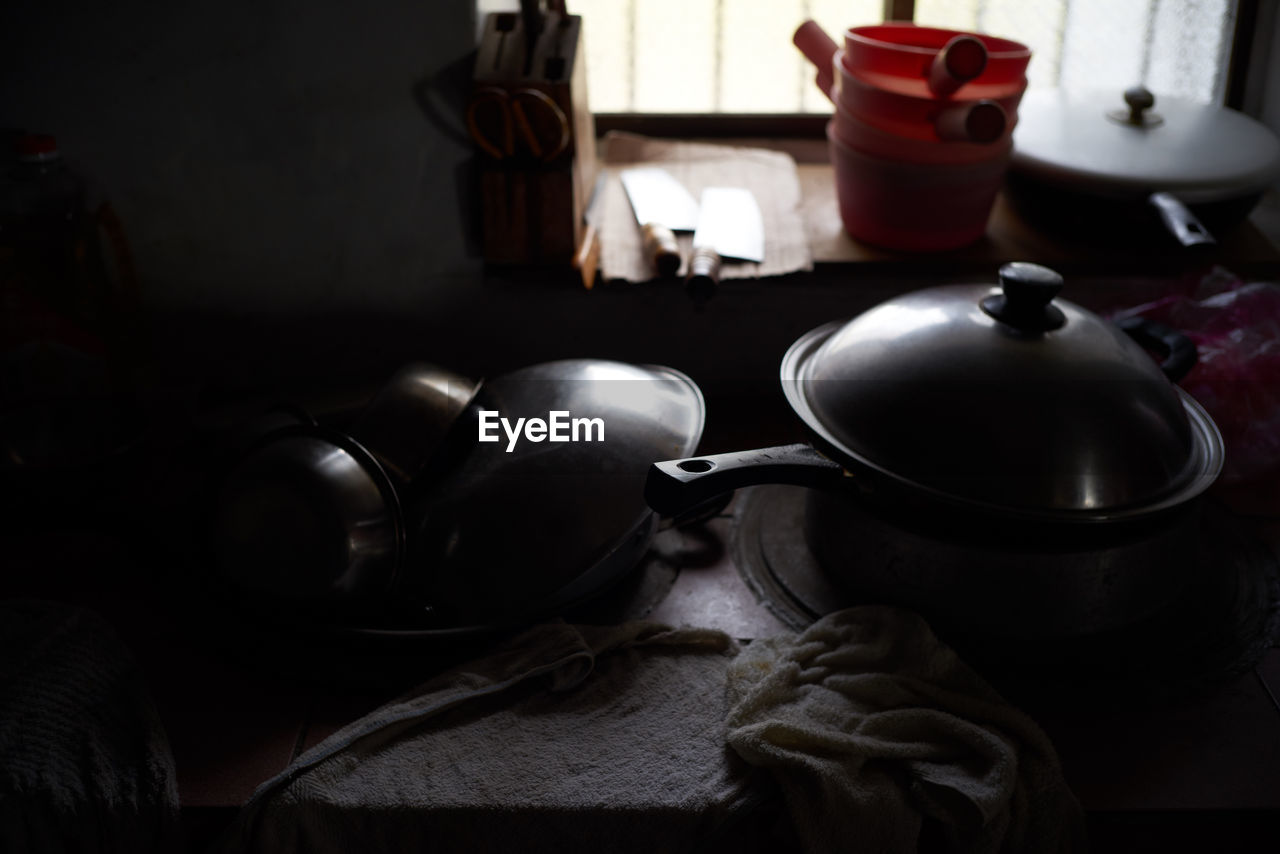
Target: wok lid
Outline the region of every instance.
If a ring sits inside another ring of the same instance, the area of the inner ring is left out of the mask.
[[[439,480],[429,497],[412,511],[419,534],[407,571],[429,587],[425,598],[443,612],[486,619],[546,609],[597,590],[633,567],[644,551],[656,519],[642,497],[647,469],[652,460],[694,453],[704,427],[705,405],[699,388],[684,374],[669,368],[590,359],[577,359],[536,364],[488,380],[454,429],[459,464]],[[602,429],[581,430],[578,441],[529,441],[524,435],[513,446],[500,426],[497,442],[478,442],[480,410],[493,411],[513,425],[521,418],[548,419],[551,412],[567,412],[570,419],[599,419]],[[635,549],[629,560],[619,552]]]
[[[856,473],[869,471],[928,499],[1020,516],[1106,520],[1144,514],[1182,502],[1206,488],[1221,470],[1222,444],[1217,429],[1201,407],[1167,379],[1150,355],[1113,324],[1070,302],[1054,298],[1063,282],[1055,272],[1032,264],[1008,264],[1000,270],[1000,286],[946,286],[919,291],[882,303],[852,320],[819,327],[799,339],[787,353],[780,370],[787,399],[829,452]]]
[[[1142,197],[1156,191],[1169,191],[1188,204],[1216,202],[1260,192],[1280,175],[1280,141],[1267,127],[1235,110],[1176,97],[1156,96],[1139,86],[1124,92],[1067,93],[1060,90],[1027,93],[1020,106],[1011,168],[1048,184],[1108,197]]]

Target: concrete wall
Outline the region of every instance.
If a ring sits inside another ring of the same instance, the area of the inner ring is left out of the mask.
[[[368,0],[183,0],[95,3],[84,0],[9,5],[0,34],[0,126],[54,133],[65,154],[101,183],[118,208],[136,253],[147,300],[155,308],[267,313],[337,311],[376,305],[382,310],[424,309],[479,280],[479,261],[468,252],[462,189],[470,149],[455,115],[468,78],[475,35],[474,12],[470,0]]]
[[[703,312],[695,312],[680,287],[670,283],[580,290],[568,275],[555,284],[518,275],[485,276],[467,238],[476,196],[465,192],[470,146],[457,119],[467,90],[476,31],[472,0],[167,0],[135,0],[104,5],[81,0],[52,0],[9,7],[0,31],[0,126],[52,132],[114,199],[133,242],[147,299],[157,319],[151,330],[158,371],[175,382],[206,383],[233,391],[380,379],[408,359],[427,359],[479,377],[547,358],[594,356],[671,364],[706,384],[746,382],[775,399],[777,362],[794,336],[819,323],[853,314],[892,292],[972,275],[989,281],[994,270],[956,269],[943,260],[936,275],[907,280],[899,270],[830,270],[803,281],[733,283]],[[1265,19],[1265,43],[1275,38],[1274,15]],[[1280,82],[1264,93],[1280,104]]]

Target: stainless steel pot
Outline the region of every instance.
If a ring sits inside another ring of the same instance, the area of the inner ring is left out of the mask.
[[[1268,127],[1232,109],[1175,97],[1159,97],[1139,86],[1122,93],[1068,93],[1055,90],[1029,94],[1021,104],[1008,183],[1022,207],[1034,215],[1071,226],[1073,219],[1091,235],[1100,236],[1109,222],[1158,224],[1184,246],[1213,243],[1212,229],[1225,229],[1244,219],[1280,173],[1280,140]]]
[[[923,290],[883,303],[851,321],[820,326],[793,343],[780,372],[788,402],[808,427],[814,443],[657,463],[651,469],[645,495],[655,510],[669,514],[721,491],[757,483],[782,482],[819,487],[806,512],[809,544],[831,576],[845,586],[985,631],[1055,635],[1096,631],[1137,619],[1176,593],[1186,576],[1196,499],[1222,470],[1222,440],[1211,419],[1125,331],[1056,296],[1063,282],[1056,273],[1033,264],[1011,264],[1000,269],[1001,286],[954,286]],[[1133,332],[1165,342],[1171,374],[1194,364],[1194,348],[1180,335],[1149,326]]]
[[[428,363],[412,363],[399,369],[363,409],[351,432],[356,439],[371,450],[383,467],[402,489],[412,485],[436,455],[454,424],[474,398],[481,384],[450,370]]]
[[[700,438],[706,413],[701,392],[687,376],[667,368],[581,358],[537,364],[490,379],[476,395],[474,385],[451,377],[445,389],[462,388],[461,395],[420,388],[429,368],[412,365],[397,375],[358,423],[362,440],[315,424],[304,413],[278,412],[256,424],[221,481],[210,510],[217,574],[250,604],[278,619],[297,614],[364,634],[428,638],[480,633],[552,615],[602,592],[636,567],[660,521],[642,499],[647,466],[655,457],[692,454]],[[557,442],[550,436],[513,442],[499,429],[493,442],[480,441],[478,426],[483,411],[515,422],[560,412],[600,424],[576,441]],[[440,413],[448,412],[449,428],[438,427]]]
[[[268,606],[285,604],[307,610],[351,609],[385,594],[397,584],[405,547],[405,530],[400,503],[392,481],[370,451],[346,434],[318,425],[304,414],[274,413],[256,426],[260,434],[223,476],[212,506],[210,521],[214,563],[220,577],[240,591],[259,598]]]

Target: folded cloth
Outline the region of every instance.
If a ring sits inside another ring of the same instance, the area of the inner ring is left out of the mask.
[[[829,614],[798,635],[753,641],[734,662],[728,674],[732,706],[728,720],[728,743],[747,762],[770,769],[783,790],[789,812],[806,851],[911,852],[934,849],[971,852],[1063,852],[1084,850],[1083,812],[1063,780],[1054,749],[1035,722],[1008,704],[934,635],[919,615],[888,607],[860,607]]]
[[[484,658],[449,671],[348,726],[299,757],[282,774],[259,787],[243,810],[228,842],[230,851],[304,851],[313,852],[452,850],[653,852],[690,850],[718,838],[754,805],[753,772],[724,746],[725,672],[738,646],[722,632],[634,622],[612,627],[576,627],[560,622],[535,627]]]
[[[119,638],[100,616],[76,606],[32,600],[0,601],[0,851],[51,854],[55,852],[115,852],[137,854],[178,849],[176,777],[168,741],[136,663]]]

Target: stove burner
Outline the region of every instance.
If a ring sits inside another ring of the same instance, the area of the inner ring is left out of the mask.
[[[1204,511],[1201,558],[1185,591],[1167,609],[1117,631],[1050,640],[1010,639],[975,633],[938,630],[938,635],[995,682],[1027,684],[1101,682],[1126,689],[1181,692],[1217,683],[1254,667],[1276,636],[1280,613],[1280,585],[1275,557],[1226,511],[1210,503]],[[770,485],[741,490],[736,500],[733,542],[735,563],[750,589],[774,615],[794,630],[804,629],[822,615],[864,603],[829,580],[808,547],[804,535],[805,487]]]

